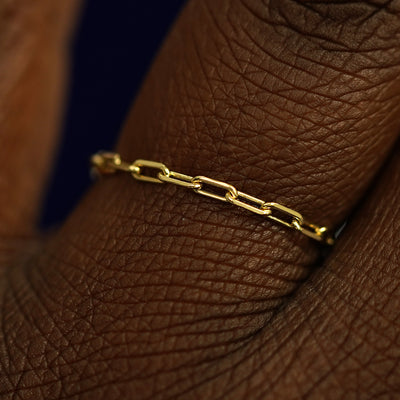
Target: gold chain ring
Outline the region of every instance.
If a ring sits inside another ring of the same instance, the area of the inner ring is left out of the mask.
[[[170,170],[165,164],[153,161],[139,159],[131,163],[123,161],[118,153],[104,152],[100,152],[91,156],[91,163],[95,171],[100,174],[111,174],[118,171],[127,172],[135,179],[137,180],[155,183],[169,183],[191,189],[198,194],[232,204],[267,218],[292,229],[299,231],[303,234],[326,245],[334,245],[334,239],[327,228],[306,222],[300,213],[292,209],[275,202],[268,202],[237,190],[233,185],[204,176],[190,176]],[[212,188],[216,188],[222,191],[222,195],[210,190]],[[153,175],[145,174],[144,170],[148,171],[153,169]]]

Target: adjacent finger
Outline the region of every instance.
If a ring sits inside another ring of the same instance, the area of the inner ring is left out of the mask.
[[[49,168],[58,131],[65,83],[65,71],[67,66],[68,34],[77,1],[59,2],[47,1],[31,2],[21,1],[4,1],[0,6],[0,137],[0,235],[3,243],[0,248],[11,246],[11,238],[30,234],[33,230]]]

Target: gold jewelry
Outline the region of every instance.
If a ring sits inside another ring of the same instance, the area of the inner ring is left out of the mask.
[[[118,171],[128,172],[133,178],[137,180],[155,183],[170,183],[194,190],[198,194],[233,204],[252,212],[266,217],[285,226],[296,230],[311,238],[328,245],[334,245],[334,239],[326,227],[322,227],[306,222],[301,214],[289,208],[274,202],[268,202],[239,191],[233,186],[227,183],[203,176],[190,176],[170,170],[167,166],[161,163],[157,162],[139,159],[132,163],[124,162],[118,153],[100,152],[91,156],[91,163],[95,171],[101,174],[112,174]],[[220,189],[226,193],[218,194],[218,192],[207,190],[206,186]],[[147,175],[143,173],[144,169],[148,170],[155,170],[155,174],[151,175]]]

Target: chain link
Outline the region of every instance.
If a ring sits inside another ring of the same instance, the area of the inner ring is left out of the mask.
[[[306,222],[300,213],[292,209],[275,202],[268,202],[239,191],[234,186],[227,183],[203,176],[196,176],[194,177],[170,170],[165,164],[152,161],[139,159],[132,163],[128,163],[122,160],[119,154],[107,152],[99,152],[91,157],[91,162],[92,166],[98,174],[110,174],[121,171],[130,173],[134,179],[154,183],[168,183],[191,189],[198,194],[232,204],[272,220],[287,227],[294,229],[315,240],[330,245],[334,245],[334,239],[329,233],[327,227],[322,227]]]
[[[149,182],[154,183],[163,183],[163,181],[159,179],[159,175],[170,176],[170,171],[164,164],[157,162],[146,160],[138,159],[131,164],[135,168],[132,172],[132,176],[137,180]],[[154,176],[144,174],[143,171],[145,168],[149,170],[154,170],[159,172]]]
[[[158,178],[162,181],[166,183],[170,183],[187,188],[195,190],[197,189],[201,189],[202,187],[202,183],[198,182],[193,182],[193,177],[187,175],[172,171],[169,171],[169,175],[167,175],[160,173],[158,174]]]
[[[266,207],[266,203],[265,201],[252,196],[242,192],[238,191],[237,196],[233,196],[229,193],[226,194],[226,200],[231,203],[235,205],[257,214],[267,216],[271,215],[271,210]],[[246,200],[244,201],[240,199]]]
[[[101,152],[92,156],[91,163],[95,171],[96,171],[100,174],[111,174],[117,171],[129,172],[133,173],[135,172],[139,172],[139,168],[130,163],[125,162],[121,159],[120,155],[116,153],[106,152]]]

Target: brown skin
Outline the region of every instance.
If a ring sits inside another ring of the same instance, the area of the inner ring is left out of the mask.
[[[336,227],[349,216],[351,221],[339,241],[326,259],[320,246],[307,238],[252,215],[174,187],[134,182],[124,175],[107,178],[95,184],[63,226],[46,241],[31,240],[35,211],[40,203],[37,181],[44,182],[55,136],[61,81],[66,35],[73,12],[52,1],[30,2],[29,11],[20,0],[11,14],[0,7],[1,32],[0,55],[1,187],[1,260],[4,265],[0,286],[0,397],[7,399],[256,399],[303,398],[346,399],[395,398],[400,391],[400,148],[394,144],[400,130],[400,0],[347,2],[276,0],[193,0],[188,3],[166,41],[129,116],[117,148],[126,159],[145,158],[163,161],[177,171],[205,175],[229,182],[251,194],[291,206],[318,223]],[[15,41],[15,26],[27,26],[16,36],[21,46],[11,52],[6,40]],[[17,72],[22,59],[32,60],[25,73]],[[41,127],[44,111],[52,122]],[[66,23],[51,24],[55,17]],[[16,110],[29,110],[18,117]]]

